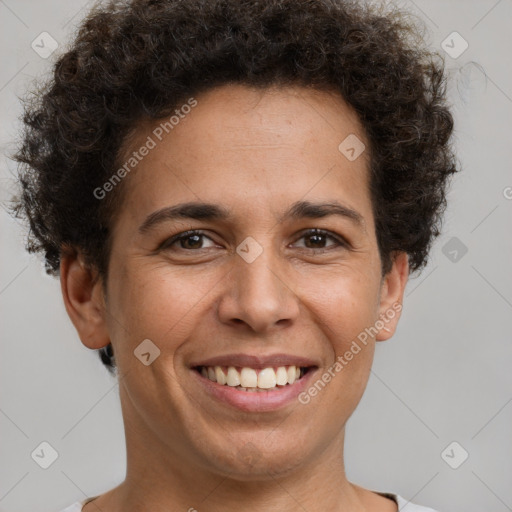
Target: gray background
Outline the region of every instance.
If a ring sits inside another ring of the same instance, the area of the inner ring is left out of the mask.
[[[441,0],[405,0],[399,3],[425,23],[427,42],[444,54],[441,43],[455,30],[470,44],[459,58],[445,57],[450,79],[450,98],[456,122],[455,145],[463,172],[456,177],[450,191],[443,233],[433,248],[430,263],[422,274],[408,283],[401,322],[393,340],[378,344],[375,363],[365,396],[347,427],[346,462],[349,479],[373,490],[397,492],[409,500],[448,512],[512,511],[512,371],[511,319],[512,315],[511,228],[512,190],[510,121],[512,112],[511,43],[512,0],[451,1]],[[63,307],[59,281],[45,275],[40,259],[24,254],[24,229],[5,212],[5,204],[13,192],[14,164],[4,155],[0,162],[0,390],[0,511],[56,511],[78,500],[107,491],[124,479],[125,463],[124,433],[117,385],[102,366],[96,354],[82,345]],[[21,109],[16,97],[23,94],[34,78],[47,70],[92,2],[81,0],[0,0],[2,65],[0,69],[1,143],[2,155],[13,151]],[[31,42],[45,30],[60,44],[55,54],[44,60],[31,47]],[[58,452],[59,458],[45,471],[30,456],[43,440],[51,444]],[[465,449],[470,457],[456,469],[447,465],[460,463]],[[460,445],[443,452],[454,440]]]

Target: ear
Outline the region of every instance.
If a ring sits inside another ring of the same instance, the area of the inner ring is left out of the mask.
[[[380,322],[376,322],[379,331],[376,337],[376,341],[384,341],[392,337],[396,329],[402,310],[403,296],[409,275],[409,265],[407,252],[397,252],[394,256],[392,268],[383,279],[381,286],[379,313]]]
[[[84,262],[80,253],[73,249],[67,249],[61,253],[60,274],[61,288],[65,307],[70,318],[78,333],[83,344],[91,349],[99,349],[107,345],[110,341],[107,328],[105,302],[103,293],[102,282],[97,272],[89,268]]]

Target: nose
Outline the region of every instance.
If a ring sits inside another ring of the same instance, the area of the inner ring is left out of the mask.
[[[227,324],[250,327],[254,332],[265,333],[281,326],[291,325],[299,316],[299,300],[293,289],[292,283],[288,282],[287,275],[283,263],[279,263],[278,258],[272,255],[270,250],[264,250],[262,254],[250,263],[235,254],[232,271],[226,276],[226,285],[219,303],[218,310],[219,319],[222,323]]]

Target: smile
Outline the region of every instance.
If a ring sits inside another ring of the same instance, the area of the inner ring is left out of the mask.
[[[274,390],[293,384],[304,376],[308,371],[310,367],[301,367],[293,365],[288,366],[268,367],[259,369],[250,367],[218,366],[198,366],[194,368],[197,371],[204,377],[215,383],[222,385],[226,385],[241,391],[252,392],[257,392]]]

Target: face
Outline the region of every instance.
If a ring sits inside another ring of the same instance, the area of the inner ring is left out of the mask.
[[[126,160],[151,138],[155,143],[126,179],[123,202],[115,221],[103,326],[98,323],[88,340],[97,349],[102,328],[113,345],[120,376],[120,391],[128,443],[144,438],[138,449],[155,457],[167,454],[198,468],[243,479],[260,478],[268,471],[285,474],[320,457],[327,448],[342,443],[344,425],[361,398],[368,379],[376,340],[384,340],[393,333],[399,314],[394,304],[401,300],[407,269],[404,257],[399,257],[389,275],[382,277],[368,182],[369,143],[355,113],[336,94],[293,87],[257,91],[238,84],[220,87],[196,98],[197,104],[166,134],[157,120],[141,124],[124,149]],[[357,159],[349,159],[337,147],[352,133],[368,148]],[[260,390],[237,389],[239,380],[247,388],[258,384]],[[204,203],[209,205],[182,208],[183,203]]]

